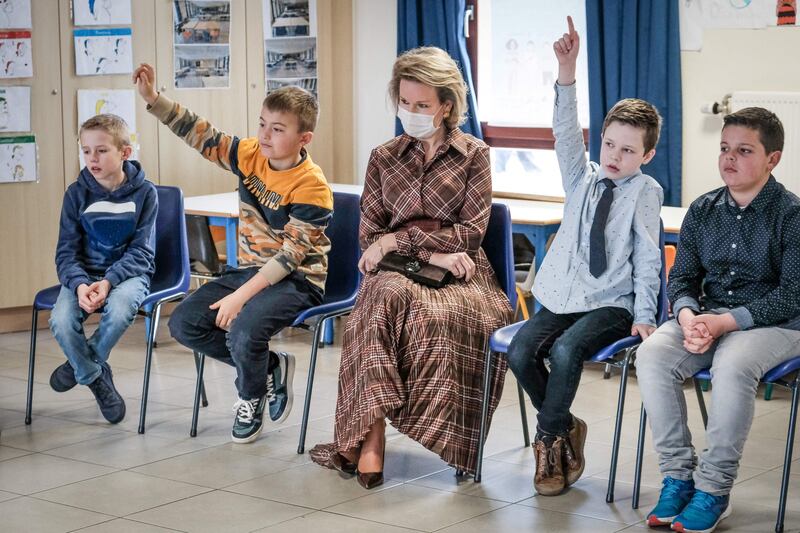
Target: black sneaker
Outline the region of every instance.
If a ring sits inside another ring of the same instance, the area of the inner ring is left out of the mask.
[[[292,385],[295,366],[295,359],[293,355],[282,352],[269,352],[277,357],[278,363],[268,374],[267,383],[267,397],[269,404],[269,411],[270,417],[273,422],[280,423],[286,419],[291,411],[293,400],[293,396]]]
[[[240,398],[233,407],[236,415],[232,431],[232,441],[236,443],[248,443],[254,441],[259,435],[263,428],[262,421],[263,413],[266,403],[266,394],[264,397],[247,400]]]
[[[51,375],[49,381],[51,388],[57,392],[65,392],[75,387],[77,384],[74,373],[74,370],[69,361],[67,361],[56,368]]]
[[[125,402],[114,386],[111,369],[106,363],[101,366],[101,375],[88,385],[95,397],[101,412],[108,422],[115,424],[123,420],[126,412]]]

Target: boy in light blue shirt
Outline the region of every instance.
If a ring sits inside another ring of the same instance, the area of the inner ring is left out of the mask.
[[[620,100],[605,116],[599,164],[587,161],[581,128],[578,122],[574,79],[580,38],[568,17],[569,32],[553,44],[559,67],[553,125],[556,152],[566,195],[563,222],[535,279],[534,294],[543,307],[516,334],[507,353],[509,366],[539,412],[534,446],[536,462],[534,485],[540,495],[556,495],[580,478],[584,468],[583,449],[587,431],[586,423],[570,413],[585,360],[604,347],[630,334],[646,338],[655,328],[661,259],[659,241],[662,189],[654,179],[641,173],[640,167],[653,158],[662,120],[654,106],[640,99]],[[549,358],[549,372],[543,363]]]

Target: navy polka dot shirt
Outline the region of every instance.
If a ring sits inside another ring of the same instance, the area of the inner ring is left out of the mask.
[[[800,199],[771,176],[765,186],[746,208],[736,206],[725,187],[707,193],[692,203],[682,225],[676,261],[669,275],[668,293],[676,317],[684,306],[697,311],[729,308],[741,330],[754,327],[775,326],[800,330]]]

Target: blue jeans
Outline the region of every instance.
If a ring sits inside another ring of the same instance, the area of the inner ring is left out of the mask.
[[[203,285],[180,304],[171,315],[169,325],[171,335],[184,346],[235,367],[237,371],[236,385],[240,398],[246,399],[259,398],[265,395],[269,361],[269,342],[272,336],[283,328],[289,326],[302,311],[322,303],[322,292],[306,281],[303,275],[294,272],[279,282],[260,291],[246,303],[228,331],[218,328],[215,323],[217,310],[210,310],[209,306],[232,293],[259,272],[257,267],[238,269],[228,269],[218,278]]]
[[[605,307],[587,312],[563,314],[555,314],[543,307],[515,334],[507,353],[508,364],[520,384],[530,397],[534,406],[538,411],[538,432],[551,435],[563,435],[571,429],[572,419],[570,408],[577,392],[584,361],[601,349],[631,334],[632,316],[625,308]],[[549,358],[549,373],[543,362]]]
[[[76,293],[62,286],[49,321],[51,330],[74,370],[77,383],[84,385],[92,383],[101,373],[101,365],[107,361],[111,350],[134,320],[138,308],[149,292],[149,277],[139,276],[123,281],[111,290],[101,311],[102,315],[98,327],[90,338],[86,338],[83,325],[89,314],[79,307]]]

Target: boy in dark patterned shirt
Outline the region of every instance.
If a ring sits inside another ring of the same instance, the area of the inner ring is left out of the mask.
[[[143,64],[134,72],[133,79],[150,112],[207,159],[238,176],[240,205],[239,226],[239,269],[229,269],[219,278],[204,285],[185,300],[172,314],[169,323],[171,335],[186,346],[236,367],[239,398],[235,405],[236,416],[232,431],[232,441],[239,443],[252,442],[262,430],[262,415],[268,402],[269,417],[277,423],[285,420],[291,408],[294,359],[290,354],[269,352],[269,339],[281,329],[290,325],[303,310],[321,303],[326,279],[330,242],[324,232],[332,216],[333,202],[332,192],[320,168],[312,162],[304,147],[311,142],[318,113],[318,105],[313,95],[298,87],[286,87],[270,93],[264,101],[259,120],[258,136],[243,139],[220,132],[207,121],[155,91],[155,73],[150,65]]]
[[[676,531],[713,531],[717,524],[731,512],[729,493],[737,476],[739,461],[752,421],[758,381],[768,370],[800,353],[800,199],[775,180],[771,173],[780,160],[784,139],[783,127],[777,116],[764,108],[746,108],[725,117],[721,136],[719,170],[725,185],[694,200],[683,223],[676,261],[669,278],[668,293],[676,319],[663,324],[638,350],[636,367],[643,402],[649,418],[664,480],[660,500],[648,516],[649,526],[670,525]],[[710,366],[712,375],[712,398],[706,434],[707,447],[697,459],[691,440],[682,385],[685,379]]]

